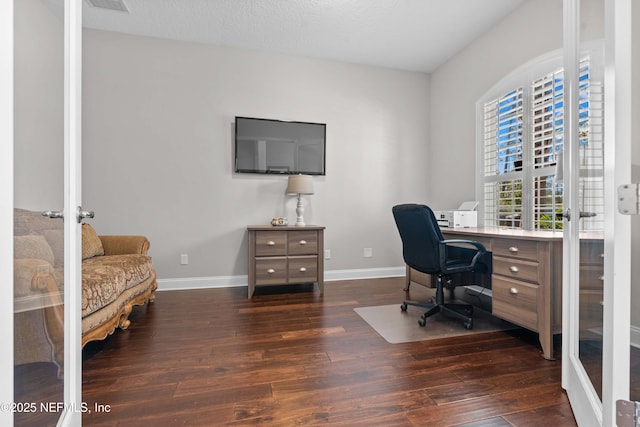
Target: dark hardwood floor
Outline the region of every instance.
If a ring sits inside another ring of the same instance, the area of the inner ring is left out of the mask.
[[[258,289],[253,300],[247,300],[245,287],[202,290],[159,292],[153,305],[133,309],[130,328],[84,348],[83,399],[92,409],[95,404],[108,405],[109,411],[83,414],[84,426],[231,426],[258,425],[281,426],[304,425],[387,426],[576,426],[567,397],[560,385],[561,362],[542,359],[536,335],[522,329],[400,344],[389,344],[355,313],[353,307],[398,303],[398,309],[404,297],[402,278],[327,282],[324,297],[310,287]],[[431,291],[415,285],[411,298],[426,298]]]

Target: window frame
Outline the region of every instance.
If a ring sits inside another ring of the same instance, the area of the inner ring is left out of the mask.
[[[530,230],[534,228],[533,220],[535,204],[533,180],[538,177],[549,175],[549,168],[554,166],[548,166],[541,168],[535,168],[532,152],[531,140],[533,123],[533,118],[531,96],[531,87],[534,82],[549,74],[554,73],[563,68],[563,50],[559,49],[540,56],[515,69],[487,91],[476,103],[476,182],[475,189],[476,199],[479,203],[478,212],[478,226],[486,225],[485,208],[485,185],[496,182],[521,180],[522,184],[522,210],[519,227],[500,227]],[[486,168],[485,159],[485,120],[484,113],[486,105],[520,88],[523,90],[523,98],[522,167],[518,170],[493,177],[485,175]],[[580,57],[588,57],[590,65],[590,80],[602,81],[604,58],[602,41],[593,41],[585,44],[585,48]]]

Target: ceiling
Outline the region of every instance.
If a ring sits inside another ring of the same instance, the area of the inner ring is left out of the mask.
[[[420,72],[431,72],[449,59],[523,3],[524,0],[85,0],[83,11],[83,26],[90,28],[148,36],[295,55]],[[122,1],[130,12],[115,11],[91,6],[90,2],[113,6]],[[60,0],[41,0],[61,15]]]

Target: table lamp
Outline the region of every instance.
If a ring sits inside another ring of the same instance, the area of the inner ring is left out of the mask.
[[[301,195],[310,195],[314,194],[312,177],[308,175],[303,175],[290,175],[288,178],[288,182],[287,193],[291,195],[298,195],[296,211],[297,217],[295,225],[298,226],[305,226],[303,217],[304,211],[304,207],[301,199]]]

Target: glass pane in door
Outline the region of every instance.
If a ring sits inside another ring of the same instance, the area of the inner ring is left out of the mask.
[[[579,297],[579,357],[596,393],[602,400],[603,315],[604,255],[603,231],[604,227],[604,151],[603,147],[604,137],[603,121],[604,97],[604,60],[603,56],[604,22],[604,0],[580,1],[580,58],[578,92],[579,101],[578,110],[579,118],[578,141],[579,165],[578,172],[578,193],[580,218]]]
[[[17,406],[13,421],[16,426],[55,426],[63,410],[64,334],[63,311],[64,233],[62,219],[42,216],[41,211],[64,209],[64,36],[62,16],[58,16],[41,0],[21,0],[15,2],[14,31],[15,48],[14,113],[14,198],[14,400]],[[62,0],[47,1],[47,4],[60,3],[59,10],[63,10]]]
[[[631,216],[631,321],[631,325],[630,372],[630,399],[633,401],[640,401],[640,215]],[[640,183],[640,148],[636,144],[632,144],[632,183]]]

